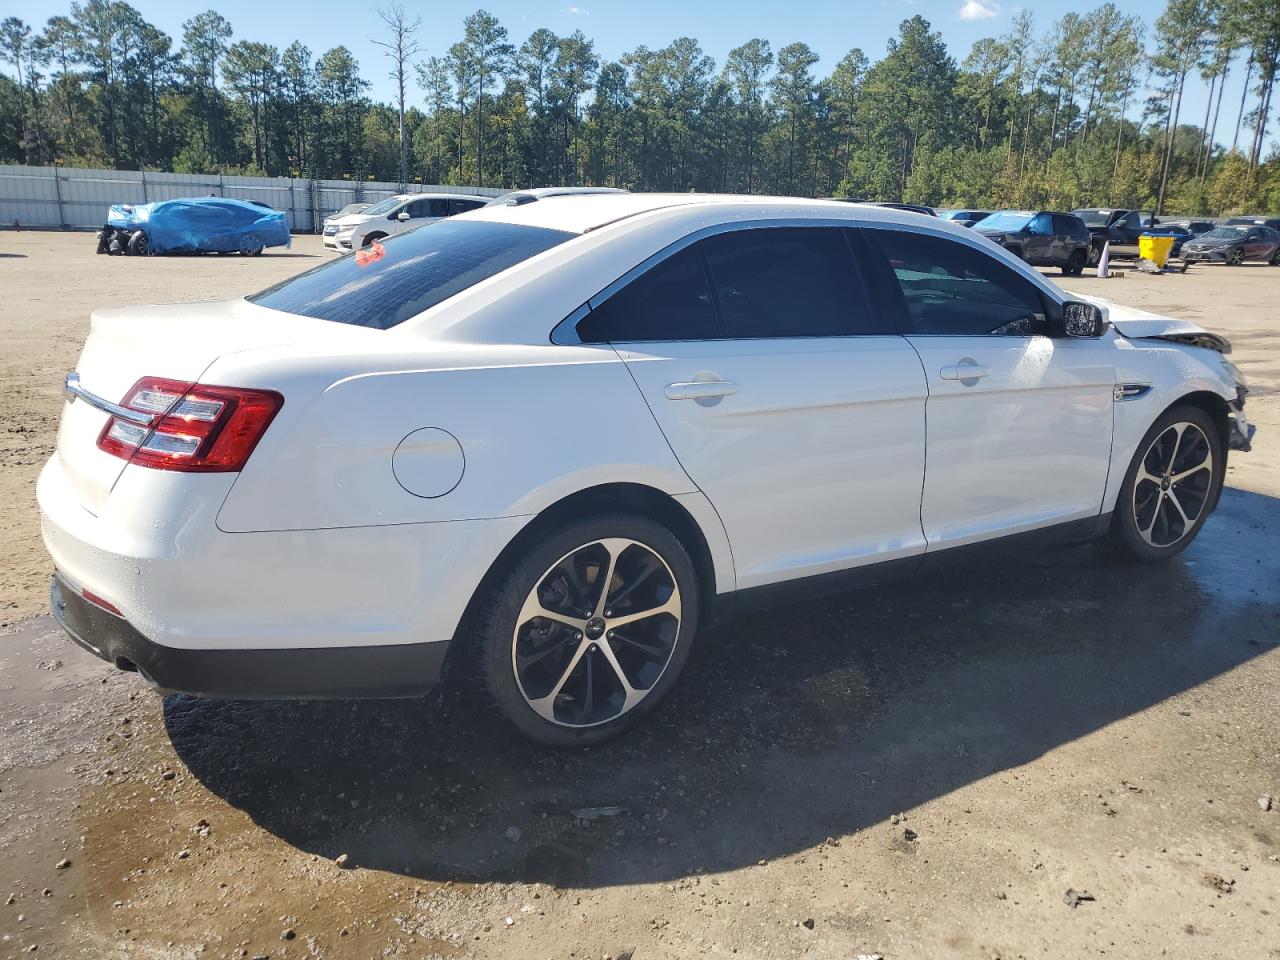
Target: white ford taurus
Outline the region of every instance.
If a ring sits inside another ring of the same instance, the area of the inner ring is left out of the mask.
[[[1192,324],[1069,296],[975,232],[910,213],[832,202],[724,196],[600,195],[487,207],[389,240],[376,255],[346,256],[243,300],[97,311],[77,370],[69,375],[57,450],[38,481],[45,540],[56,566],[53,608],[76,642],[163,689],[226,697],[401,697],[426,692],[454,660],[522,733],[545,744],[595,743],[625,728],[664,699],[687,661],[700,622],[756,599],[843,587],[966,555],[979,546],[1107,537],[1137,560],[1169,559],[1188,545],[1218,502],[1229,448],[1248,448],[1243,386],[1222,339]]]

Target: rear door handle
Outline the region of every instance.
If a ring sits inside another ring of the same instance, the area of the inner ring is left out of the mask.
[[[943,366],[940,371],[941,379],[946,380],[966,382],[979,380],[991,374],[991,368],[970,361],[957,364]]]
[[[724,397],[735,394],[738,388],[736,383],[730,381],[716,380],[700,381],[678,382],[667,385],[664,392],[666,398],[670,400],[693,400]]]

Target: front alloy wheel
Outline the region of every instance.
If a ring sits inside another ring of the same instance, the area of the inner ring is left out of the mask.
[[[666,527],[640,515],[612,514],[585,518],[535,542],[491,593],[480,612],[472,640],[475,664],[482,684],[501,713],[529,738],[552,747],[596,744],[626,729],[665,697],[686,663],[697,623],[698,586],[692,562],[681,541]]]
[[[1166,548],[1174,545],[1189,534],[1206,506],[1212,485],[1214,460],[1212,444],[1197,424],[1183,421],[1171,425],[1156,438],[1140,464],[1133,490],[1133,509],[1139,534],[1146,543],[1157,548]]]
[[[1242,265],[1245,258],[1243,249],[1236,248],[1230,251],[1227,256],[1226,260],[1229,265],[1236,266]]]
[[[1199,408],[1181,406],[1164,415],[1149,431],[1129,469],[1117,508],[1116,527],[1119,541],[1131,556],[1141,560],[1157,560],[1173,556],[1185,548],[1196,535],[1214,505],[1222,480],[1224,467],[1217,430],[1211,419]]]

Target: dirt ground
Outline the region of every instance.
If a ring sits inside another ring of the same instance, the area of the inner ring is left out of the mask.
[[[243,703],[155,697],[135,675],[120,674],[64,641],[44,612],[49,566],[39,541],[33,480],[53,447],[63,373],[73,368],[92,306],[240,295],[321,261],[319,241],[300,237],[289,253],[250,258],[135,259],[95,257],[91,236],[0,232],[0,721],[0,958],[604,958],[783,958],[1280,957],[1280,813],[1259,800],[1280,790],[1280,269],[1199,267],[1184,276],[1073,279],[1066,286],[1194,320],[1231,337],[1254,386],[1248,409],[1260,430],[1254,453],[1234,456],[1220,509],[1182,559],[1161,568],[1117,567],[1089,546],[779,610],[704,635],[670,707],[624,740],[580,754],[547,753],[515,740],[455,691],[429,703]]]

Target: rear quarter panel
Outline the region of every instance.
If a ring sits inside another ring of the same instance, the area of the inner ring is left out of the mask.
[[[217,518],[219,528],[228,532],[315,529],[533,515],[562,497],[600,483],[625,481],[646,484],[673,495],[696,492],[671,452],[617,353],[608,347],[436,345],[419,359],[405,356],[289,360],[257,350],[251,363],[234,371],[209,370],[210,382],[271,382],[286,395],[286,404],[233,486]],[[446,431],[458,440],[465,463],[457,486],[441,497],[416,496],[402,487],[391,467],[397,446],[410,434],[425,427]]]

